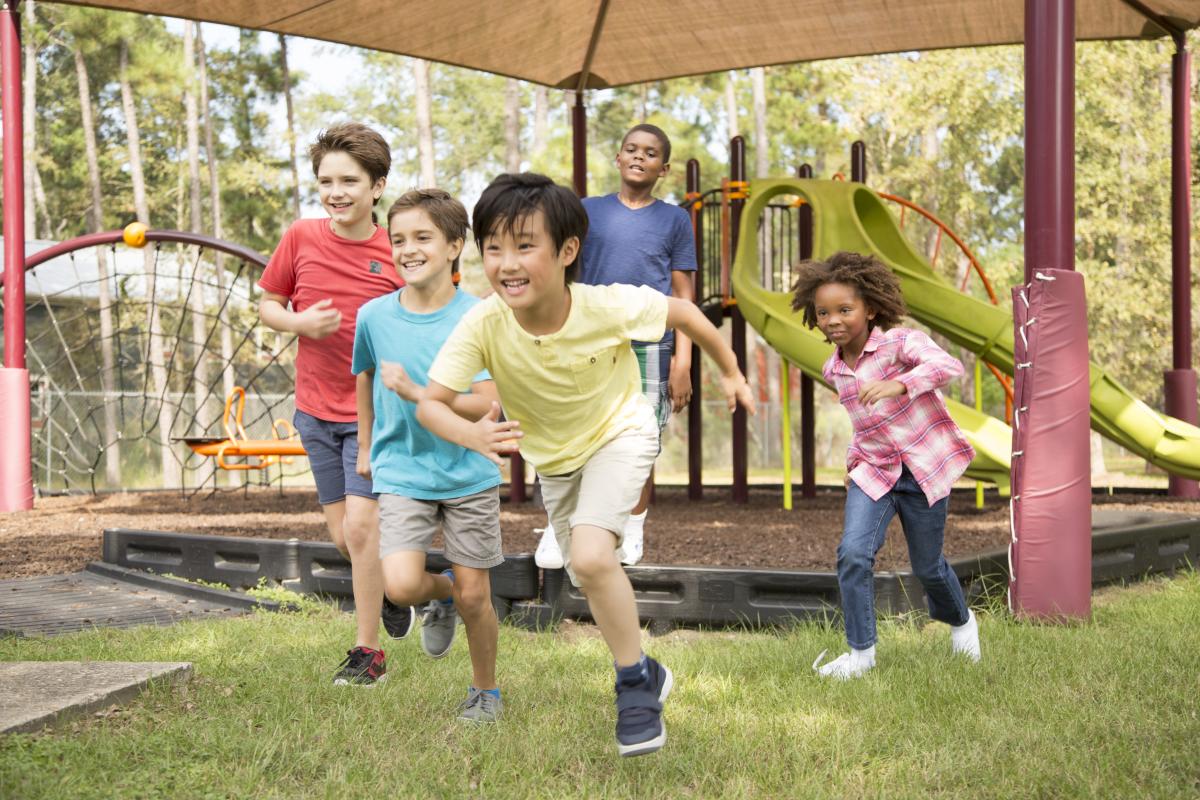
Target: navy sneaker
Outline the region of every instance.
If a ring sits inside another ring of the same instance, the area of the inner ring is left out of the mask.
[[[392,640],[401,640],[407,637],[411,631],[415,618],[415,612],[412,606],[399,606],[384,597],[381,614],[382,623],[386,633]]]
[[[619,756],[627,757],[648,754],[663,748],[667,738],[665,725],[662,720],[662,705],[673,688],[673,676],[670,670],[651,658],[646,657],[646,670],[642,675],[632,681],[618,677],[615,688],[617,712],[616,737]]]

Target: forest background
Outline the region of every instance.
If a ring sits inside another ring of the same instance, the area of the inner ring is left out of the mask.
[[[358,119],[379,129],[393,145],[393,169],[382,206],[409,187],[437,185],[457,194],[469,209],[492,175],[527,168],[571,183],[570,93],[460,68],[333,45],[304,46],[318,58],[297,59],[295,42],[272,34],[26,0],[23,6],[27,239],[60,240],[142,219],[153,227],[202,231],[269,254],[292,219],[321,214],[304,148],[320,129],[342,119]],[[1021,47],[992,47],[857,58],[718,73],[587,93],[589,190],[595,195],[617,189],[613,160],[623,131],[639,120],[661,125],[673,139],[672,172],[660,186],[660,197],[677,202],[684,195],[684,162],[698,158],[705,188],[726,176],[730,136],[746,136],[750,177],[792,174],[800,163],[811,163],[818,178],[849,172],[849,142],[866,142],[870,186],[907,198],[931,210],[964,238],[986,269],[1003,302],[1022,272],[1023,86]],[[1087,277],[1092,356],[1150,405],[1162,409],[1162,371],[1170,367],[1170,41],[1078,43],[1076,59],[1076,266]],[[754,422],[751,468],[773,473],[779,465],[778,358],[763,345],[754,374],[768,412]],[[819,462],[836,472],[849,425],[832,397],[821,391],[818,418]],[[705,459],[713,480],[729,470],[727,416],[706,415]],[[675,419],[659,476],[681,476],[685,416]],[[478,291],[487,284],[472,252],[464,267],[464,285]],[[942,253],[938,268],[955,277],[968,268],[960,253]],[[954,393],[971,403],[973,357],[954,348],[969,368]],[[1002,394],[988,378],[984,406],[1002,418]],[[935,231],[913,227],[914,244],[932,255]],[[1200,88],[1193,83],[1193,131],[1200,131]],[[1193,186],[1200,176],[1200,146],[1193,140]],[[1193,235],[1193,260],[1200,263],[1200,236]],[[1101,473],[1103,453],[1097,440],[1093,450]]]

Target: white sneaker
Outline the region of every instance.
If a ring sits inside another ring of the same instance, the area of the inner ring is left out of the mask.
[[[535,552],[535,564],[539,567],[545,569],[561,569],[564,565],[563,555],[558,544],[553,526],[549,522],[546,527],[540,530],[542,534]],[[540,529],[534,529],[535,533]]]
[[[624,536],[622,545],[617,552],[617,557],[622,564],[631,566],[636,564],[643,558],[644,542],[644,529],[639,527],[635,530],[627,530]]]
[[[974,663],[980,662],[981,658],[977,619],[973,612],[969,610],[969,620],[961,626],[951,626],[952,653],[964,655]]]
[[[874,667],[874,647],[866,651],[852,650],[839,656],[829,663],[818,666],[828,651],[824,649],[813,663],[812,668],[820,677],[828,677],[840,680],[846,680],[863,676],[866,672]]]

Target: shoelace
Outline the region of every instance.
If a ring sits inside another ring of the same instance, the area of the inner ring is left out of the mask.
[[[347,652],[347,657],[339,665],[339,669],[348,666],[355,669],[361,668],[364,664],[369,665],[374,655],[366,650],[358,649],[353,649]]]
[[[495,697],[484,690],[474,689],[470,689],[468,697],[464,702],[460,704],[460,711],[466,711],[478,705],[484,714],[491,715],[495,714]]]

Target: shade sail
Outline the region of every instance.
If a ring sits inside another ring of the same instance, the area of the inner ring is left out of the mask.
[[[589,89],[739,68],[892,52],[1019,43],[1023,38],[1024,0],[663,0],[261,0],[90,0],[74,4],[193,19],[294,35],[406,55],[496,73],[554,87],[575,88],[585,70]],[[1076,34],[1079,39],[1155,38],[1200,26],[1200,0],[1076,0]]]

